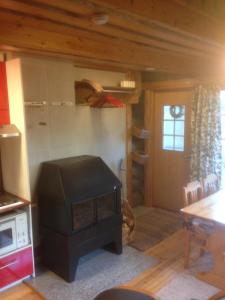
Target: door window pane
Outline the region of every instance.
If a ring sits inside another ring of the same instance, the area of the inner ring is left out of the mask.
[[[163,149],[168,150],[173,150],[174,148],[174,137],[172,136],[164,136],[163,139]]]
[[[170,107],[171,106],[168,105],[164,106],[164,120],[173,120],[173,118],[170,112]]]
[[[176,119],[175,124],[175,135],[184,136],[184,121],[177,121]]]
[[[184,129],[185,123],[185,106],[183,105],[176,105],[168,106],[170,105],[165,105],[163,109],[163,149],[166,150],[180,151],[184,151],[184,133],[185,127]]]
[[[177,115],[176,120],[184,120],[184,111],[185,113],[184,108],[185,110],[184,106],[176,106],[176,107],[175,111]]]
[[[184,147],[184,137],[177,137],[176,135],[175,140],[175,150],[178,151],[183,151]]]
[[[173,135],[174,133],[174,121],[164,121],[164,128],[163,132],[164,130],[164,135]]]

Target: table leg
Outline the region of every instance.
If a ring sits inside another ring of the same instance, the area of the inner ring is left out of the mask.
[[[225,285],[225,227],[217,225],[216,224],[214,231],[209,237],[207,245],[207,249],[212,253],[214,262],[213,268],[208,272],[202,273],[197,274],[197,277],[201,280],[205,281],[219,288],[224,289]]]
[[[189,267],[190,256],[191,246],[191,233],[189,229],[187,228],[185,228],[185,239],[184,256],[184,267],[187,268]]]

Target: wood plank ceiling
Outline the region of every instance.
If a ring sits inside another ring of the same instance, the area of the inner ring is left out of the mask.
[[[67,56],[82,64],[106,65],[117,68],[143,70],[153,68],[159,71],[198,76],[207,72],[211,74],[225,74],[225,33],[224,29],[225,21],[216,19],[215,9],[211,15],[199,4],[190,6],[188,0],[59,0],[0,0],[0,48],[51,55]],[[104,25],[96,25],[90,20],[95,13],[106,13],[109,17],[109,22]]]

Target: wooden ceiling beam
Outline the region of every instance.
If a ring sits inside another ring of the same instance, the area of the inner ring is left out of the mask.
[[[221,19],[221,21],[225,21],[225,2],[220,0],[203,0],[205,1],[199,0],[173,0],[181,4],[187,6],[188,6],[192,9],[196,9],[199,12],[203,13],[208,16],[213,17],[217,19]]]
[[[54,22],[61,23],[65,25],[74,26],[94,32],[131,41],[145,45],[177,52],[189,55],[201,56],[202,55],[208,56],[221,54],[221,50],[199,42],[179,37],[175,37],[165,32],[154,32],[157,31],[141,24],[132,24],[135,22],[124,21],[121,17],[120,19],[114,15],[110,16],[110,23],[103,26],[94,25],[90,20],[91,16],[95,10],[100,10],[100,8],[88,7],[90,6],[83,4],[82,6],[81,2],[74,4],[74,2],[66,0],[57,0],[50,2],[47,0],[32,0],[24,2],[12,0],[2,0],[0,3],[0,7],[4,9],[8,9],[19,13],[26,14],[40,18],[50,20]],[[125,28],[125,24],[128,24],[128,28]],[[155,36],[151,36],[153,30]],[[72,15],[73,12],[76,15]],[[78,16],[77,14],[82,14]]]
[[[129,64],[112,62],[104,60],[90,58],[86,58],[79,56],[71,55],[67,55],[59,53],[51,52],[47,53],[43,51],[38,50],[24,49],[16,47],[0,45],[0,49],[6,53],[8,52],[13,53],[14,53],[13,57],[17,57],[17,53],[21,56],[25,56],[24,55],[33,57],[33,56],[46,58],[49,60],[56,58],[59,58],[61,61],[70,62],[72,61],[75,67],[82,68],[112,71],[117,72],[128,73],[131,71],[143,71],[143,66],[139,66],[134,64]]]
[[[31,4],[31,2],[28,4],[11,0],[10,0],[0,2],[0,8],[10,10],[20,14],[25,14],[54,22],[65,25],[73,26],[87,30],[96,33],[96,32],[102,34],[116,38],[119,38],[137,43],[144,45],[177,52],[189,55],[210,57],[210,53],[207,53],[207,49],[205,48],[200,52],[197,50],[177,45],[167,42],[162,41],[149,37],[144,36],[136,33],[124,31],[110,25],[102,26],[95,25],[91,22],[90,18],[82,18],[74,16],[68,15],[60,11],[52,11],[48,9],[41,7],[36,7]],[[55,2],[51,4],[56,8],[62,7],[62,2]],[[45,3],[50,2],[45,0],[39,1],[37,2]]]
[[[184,6],[173,0],[147,0],[122,0],[88,0],[88,2],[94,3],[106,8],[110,8],[138,19],[146,20],[177,32],[184,33],[194,37],[198,37],[216,45],[221,45],[225,46],[225,41],[224,22],[219,21],[214,18],[210,17],[205,14],[195,10],[188,6]]]
[[[20,21],[15,23],[14,17],[10,21],[9,14],[5,15],[1,10],[0,15],[0,45],[5,46],[11,46],[22,49],[42,51],[48,54],[52,52],[65,55],[80,56],[85,58],[89,58],[118,63],[136,65],[143,68],[148,67],[152,67],[159,70],[175,73],[181,73],[196,74],[209,68],[214,66],[214,61],[202,58],[195,59],[172,53],[168,51],[161,51],[138,45],[130,42],[104,37],[94,37],[87,33],[80,30],[72,29],[46,21],[42,20],[35,21],[31,18],[27,17],[23,17]]]

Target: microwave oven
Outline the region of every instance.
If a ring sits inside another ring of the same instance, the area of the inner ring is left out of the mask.
[[[27,216],[27,212],[18,210],[10,214],[0,216],[0,256],[4,255],[11,252],[23,247],[29,244],[28,223]]]

